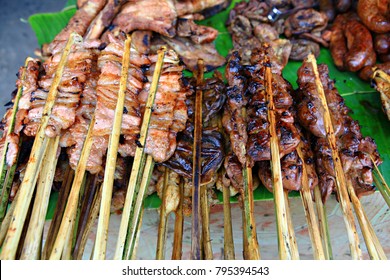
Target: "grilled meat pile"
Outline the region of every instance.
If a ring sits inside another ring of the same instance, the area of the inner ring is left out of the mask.
[[[263,0],[250,0],[252,1],[239,3],[231,10],[227,24],[229,31],[232,35],[233,45],[235,49],[239,51],[243,61],[245,64],[249,63],[251,55],[251,50],[258,48],[264,43],[268,43],[274,50],[274,56],[271,60],[275,63],[278,62],[282,68],[286,65],[289,59],[294,60],[302,60],[311,52],[317,56],[319,55],[320,45],[327,46],[329,45],[323,37],[323,32],[328,23],[328,19],[325,13],[313,9],[317,1],[295,1]],[[283,34],[287,39],[278,38]]]

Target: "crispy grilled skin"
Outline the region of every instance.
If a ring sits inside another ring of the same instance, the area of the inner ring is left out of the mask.
[[[281,159],[281,166],[283,187],[284,189],[297,191],[301,189],[302,185],[301,183],[302,175],[302,162],[299,158],[296,151],[293,152],[286,155]],[[273,186],[271,169],[269,161],[262,161],[258,163],[259,168],[258,175],[260,179],[264,185],[269,191],[273,192]]]
[[[70,54],[60,83],[58,87],[58,91],[54,107],[50,116],[48,124],[45,130],[45,134],[49,137],[54,137],[61,134],[61,130],[67,129],[75,122],[76,110],[80,100],[80,94],[82,91],[87,77],[91,70],[93,52],[93,48],[99,47],[100,41],[93,41],[74,46]],[[41,77],[38,82],[39,88],[31,94],[31,102],[28,114],[25,120],[25,125],[24,133],[29,136],[35,136],[40,122],[47,97],[49,91],[61,56],[61,51],[52,55],[43,65],[45,71],[45,75]]]
[[[93,51],[91,70],[87,78],[82,92],[79,106],[76,111],[75,123],[68,129],[62,133],[60,140],[61,147],[68,147],[67,152],[69,159],[69,163],[72,168],[76,169],[81,153],[83,146],[93,114],[95,113],[96,103],[96,88],[98,79],[100,74],[100,70],[97,65],[97,62],[99,51]]]
[[[311,64],[304,61],[298,72],[298,85],[299,87],[297,93],[297,117],[301,125],[304,127],[317,137],[326,137],[325,127],[323,122],[324,110],[321,104],[321,101],[318,95],[317,88],[315,82],[314,73]],[[331,81],[327,75],[328,70],[326,65],[319,65],[318,67],[320,74],[320,78],[324,85],[324,89],[331,114],[333,127],[336,134],[341,133],[342,127],[342,123],[341,114],[344,114],[347,109],[344,105],[344,101],[338,93],[334,85],[333,81]]]
[[[103,168],[103,158],[106,152],[108,145],[108,140],[111,133],[119,88],[124,42],[123,37],[117,38],[110,36],[110,42],[100,54],[98,60],[98,67],[101,72],[97,81],[96,94],[96,107],[95,116],[96,120],[92,134],[93,142],[90,156],[87,163],[87,170],[94,174],[99,172]],[[144,86],[146,79],[142,70],[142,66],[150,64],[150,60],[145,56],[141,55],[133,49],[131,51],[127,86],[125,94],[124,112],[122,120],[122,126],[121,133],[127,141],[134,141],[138,138],[140,126],[142,118],[140,108],[140,103],[137,97]],[[126,151],[120,150],[122,156],[133,155],[135,148]]]
[[[217,115],[223,107],[225,99],[225,85],[221,79],[214,77],[205,80],[201,87],[203,91],[203,105],[202,114],[203,120],[202,143],[201,155],[202,161],[202,167],[201,171],[203,183],[209,181],[211,176],[217,172],[223,161],[224,157],[224,145],[223,137],[218,128],[207,124],[211,119],[218,118]],[[178,134],[178,144],[174,154],[169,160],[162,164],[178,173],[178,174],[187,178],[191,178],[192,174],[193,145],[194,141],[193,135],[194,131],[194,110],[195,100],[194,95],[187,99],[188,118],[186,130]]]
[[[251,60],[252,65],[243,67],[240,63],[239,55],[236,51],[230,56],[226,70],[226,75],[229,85],[227,92],[228,99],[225,108],[223,119],[223,124],[227,133],[230,138],[232,149],[242,165],[246,165],[247,156],[249,156],[249,164],[253,167],[253,163],[257,161],[270,160],[270,136],[269,136],[265,82],[265,67],[271,67],[268,55],[269,47],[264,47],[263,49],[254,51]],[[277,132],[279,140],[280,152],[281,157],[294,151],[299,142],[299,137],[298,132],[294,124],[294,120],[290,110],[293,101],[289,91],[291,91],[291,87],[279,74],[273,74],[272,88],[274,96]]]
[[[191,90],[183,80],[183,66],[179,65],[179,59],[176,53],[172,49],[165,54],[163,68],[159,80],[159,84],[155,99],[145,146],[145,152],[153,156],[155,162],[163,162],[170,158],[173,154],[176,148],[176,139],[177,133],[185,129],[188,116],[186,102],[187,96],[191,94]],[[153,73],[155,64],[157,59],[157,55],[149,56],[152,63],[146,74],[148,81],[139,96],[140,104],[145,104],[146,102]]]

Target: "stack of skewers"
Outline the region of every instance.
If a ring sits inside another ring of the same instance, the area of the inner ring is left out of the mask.
[[[139,239],[146,195],[157,190],[161,200],[156,259],[164,259],[168,214],[175,212],[174,241],[172,259],[180,259],[182,255],[183,215],[191,215],[191,259],[213,259],[209,223],[210,208],[215,201],[215,185],[224,193],[224,258],[235,259],[229,198],[237,193],[242,211],[244,259],[260,259],[260,254],[255,223],[253,191],[260,181],[274,194],[280,259],[300,259],[289,207],[288,192],[299,191],[302,199],[315,259],[332,259],[324,205],[330,194],[335,192],[344,216],[352,258],[362,258],[352,207],[357,217],[371,259],[386,259],[383,249],[358,198],[374,192],[374,183],[390,206],[390,191],[377,167],[381,162],[375,143],[370,137],[362,137],[358,123],[348,116],[349,111],[328,75],[327,67],[316,63],[314,56],[309,55],[298,71],[298,89],[294,91],[282,75],[280,62],[275,60],[272,48],[266,44],[251,51],[250,62],[243,63],[238,52],[232,51],[228,58],[225,74],[227,87],[220,73],[215,72],[213,78],[204,79],[204,71],[208,65],[199,57],[196,66],[187,62],[187,68],[195,70],[193,79],[183,77],[184,68],[174,47],[165,46],[164,40],[149,44],[150,36],[143,31],[135,31],[129,34],[116,30],[103,32],[99,11],[112,10],[111,1],[90,1],[83,4],[82,12],[91,11],[91,6],[96,8],[89,29],[77,23],[80,12],[43,52],[47,57],[44,63],[29,58],[20,70],[17,83],[18,91],[13,101],[14,106],[5,115],[2,142],[1,259],[81,259],[93,224],[99,220],[92,259],[106,259],[108,232],[111,208],[120,209],[122,216],[113,259],[134,259]],[[61,189],[49,231],[43,244],[43,229],[52,185]],[[13,202],[6,212],[11,192]],[[318,217],[315,213],[314,198]]]

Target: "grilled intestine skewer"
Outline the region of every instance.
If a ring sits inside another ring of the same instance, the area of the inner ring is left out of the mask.
[[[310,55],[298,71],[298,83],[303,99],[298,107],[298,116],[302,125],[317,137],[315,142],[317,157],[317,166],[322,187],[323,199],[326,199],[335,186],[345,215],[345,220],[349,233],[350,245],[353,258],[361,258],[361,253],[354,223],[352,211],[349,200],[351,196],[368,194],[372,192],[372,180],[370,155],[374,157],[376,162],[381,162],[372,138],[362,138],[358,124],[347,115],[348,111],[329,78],[327,69],[323,64],[318,67],[314,58]],[[362,230],[366,232],[365,239],[371,258],[379,258],[380,250],[375,250],[376,237],[369,234],[368,222],[361,213],[363,211],[355,199],[351,199],[356,210]],[[299,107],[307,103],[313,105],[305,109]],[[307,118],[317,113],[316,117]]]

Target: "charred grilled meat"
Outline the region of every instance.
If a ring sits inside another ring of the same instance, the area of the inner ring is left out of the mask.
[[[371,138],[362,136],[358,122],[353,120],[348,114],[350,110],[344,105],[344,101],[334,86],[334,82],[330,79],[327,66],[319,64],[318,69],[321,83],[322,83],[330,112],[335,133],[337,144],[345,175],[352,184],[358,196],[370,194],[374,189],[372,174],[373,165],[370,159],[370,155],[374,160],[378,164],[382,163],[375,144]],[[316,90],[315,80],[312,65],[305,61],[298,71],[298,83],[299,87],[298,92],[297,113],[299,122],[303,127],[314,135],[313,143],[316,156],[318,177],[323,199],[325,201],[334,190],[336,181],[331,149],[328,144],[327,137],[323,122],[324,116],[324,112]]]

